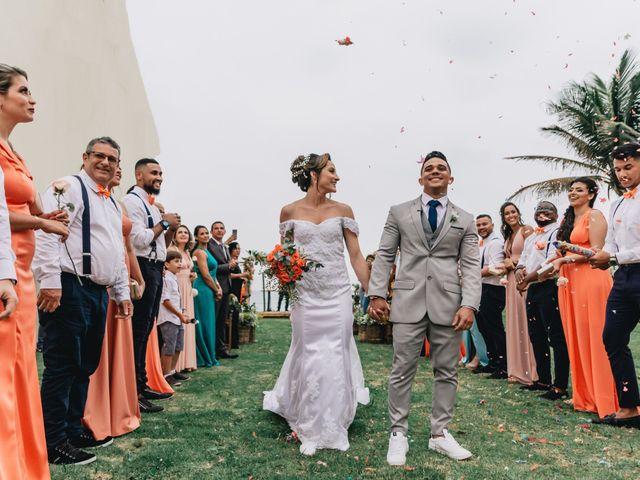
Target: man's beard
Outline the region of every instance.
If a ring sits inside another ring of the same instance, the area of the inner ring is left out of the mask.
[[[155,188],[151,185],[146,185],[146,183],[143,187],[144,190],[149,194],[153,195],[157,195],[160,193],[160,189],[157,189]]]

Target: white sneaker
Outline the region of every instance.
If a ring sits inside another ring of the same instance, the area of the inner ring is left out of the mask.
[[[402,432],[394,432],[390,434],[389,445],[387,456],[387,461],[389,465],[396,466],[403,466],[406,462],[406,454],[409,450],[408,439]]]
[[[465,460],[472,457],[472,453],[461,446],[445,428],[443,431],[444,436],[435,438],[430,437],[428,447],[430,449],[456,460]]]

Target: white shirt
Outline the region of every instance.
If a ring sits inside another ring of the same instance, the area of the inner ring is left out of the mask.
[[[164,300],[169,300],[175,309],[182,312],[181,296],[176,275],[166,270],[165,270],[163,282],[163,288],[161,298],[161,302],[157,320],[157,325],[167,322],[179,325],[181,324],[180,318],[168,310],[164,305]]]
[[[0,168],[0,280],[10,279],[16,281],[15,262],[16,258],[12,248],[9,215],[6,201],[3,172]]]
[[[557,231],[559,226],[557,222],[544,227],[544,233],[532,233],[525,241],[522,254],[519,261],[518,266],[524,265],[528,274],[538,270],[547,259],[555,257],[556,253],[556,249],[551,242],[555,241],[557,237]]]
[[[97,193],[97,185],[82,169],[79,174],[87,188],[91,223],[90,229],[91,249],[91,274],[87,277],[98,285],[112,286],[111,294],[115,301],[119,302],[130,299],[128,270],[125,263],[122,230],[122,210],[110,199],[104,198]],[[40,281],[41,288],[61,289],[60,272],[83,275],[82,234],[82,219],[84,208],[79,180],[69,175],[60,180],[67,182],[69,186],[61,198],[64,203],[72,203],[75,208],[69,212],[69,236],[65,243],[60,242],[58,235],[45,233],[41,230],[36,231],[36,249],[32,266],[36,279]],[[53,187],[49,187],[42,195],[44,211],[52,211],[58,209],[58,202],[54,194]]]
[[[429,201],[434,200],[439,201],[441,205],[437,206],[436,205],[437,221],[438,226],[443,219],[446,212],[448,201],[448,197],[446,196],[436,199],[423,192],[421,200],[423,212],[428,220],[428,216],[430,207],[428,204]]]
[[[622,197],[614,202],[611,206],[610,211],[608,230],[607,236],[605,241],[604,250],[615,255],[619,264],[625,264],[640,263],[640,198],[637,194],[635,198],[626,199]]]
[[[149,203],[148,198],[148,193],[136,185],[132,191],[138,195],[128,194],[124,196],[123,201],[128,213],[128,215],[132,222],[132,229],[130,236],[136,256],[164,261],[166,257],[166,245],[164,232],[155,239],[157,257],[152,254],[151,244],[154,240],[154,234],[153,229],[149,227],[147,212],[145,209],[145,205],[151,214],[153,226],[157,225],[162,219],[161,213],[157,207]]]
[[[482,239],[482,246],[480,246],[480,252],[481,264],[484,268],[490,266],[494,268],[499,265],[503,265],[505,260],[504,245],[504,239],[499,233],[494,230],[487,238]],[[493,276],[482,277],[482,283],[497,286],[501,286],[499,276],[491,275]]]

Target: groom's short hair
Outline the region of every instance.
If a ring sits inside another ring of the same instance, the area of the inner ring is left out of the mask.
[[[434,150],[427,154],[424,158],[422,162],[420,171],[422,175],[426,162],[432,158],[438,158],[444,161],[446,164],[450,174],[452,173],[450,165],[446,157],[442,152]]]
[[[493,222],[492,217],[488,214],[480,214],[476,216],[476,220],[478,220],[482,218],[488,218],[490,222]]]

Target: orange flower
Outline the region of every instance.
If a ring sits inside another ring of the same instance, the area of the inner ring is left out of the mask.
[[[302,275],[303,272],[302,269],[298,266],[297,265],[293,267],[293,272],[297,279],[298,278]]]
[[[278,274],[278,279],[283,283],[289,283],[291,280],[289,276],[286,272],[280,272],[282,273]]]
[[[300,258],[300,256],[298,252],[296,250],[291,256],[292,263],[293,262],[297,262]]]
[[[274,256],[273,252],[272,252],[267,255],[266,260],[269,263],[273,263],[274,261]]]

